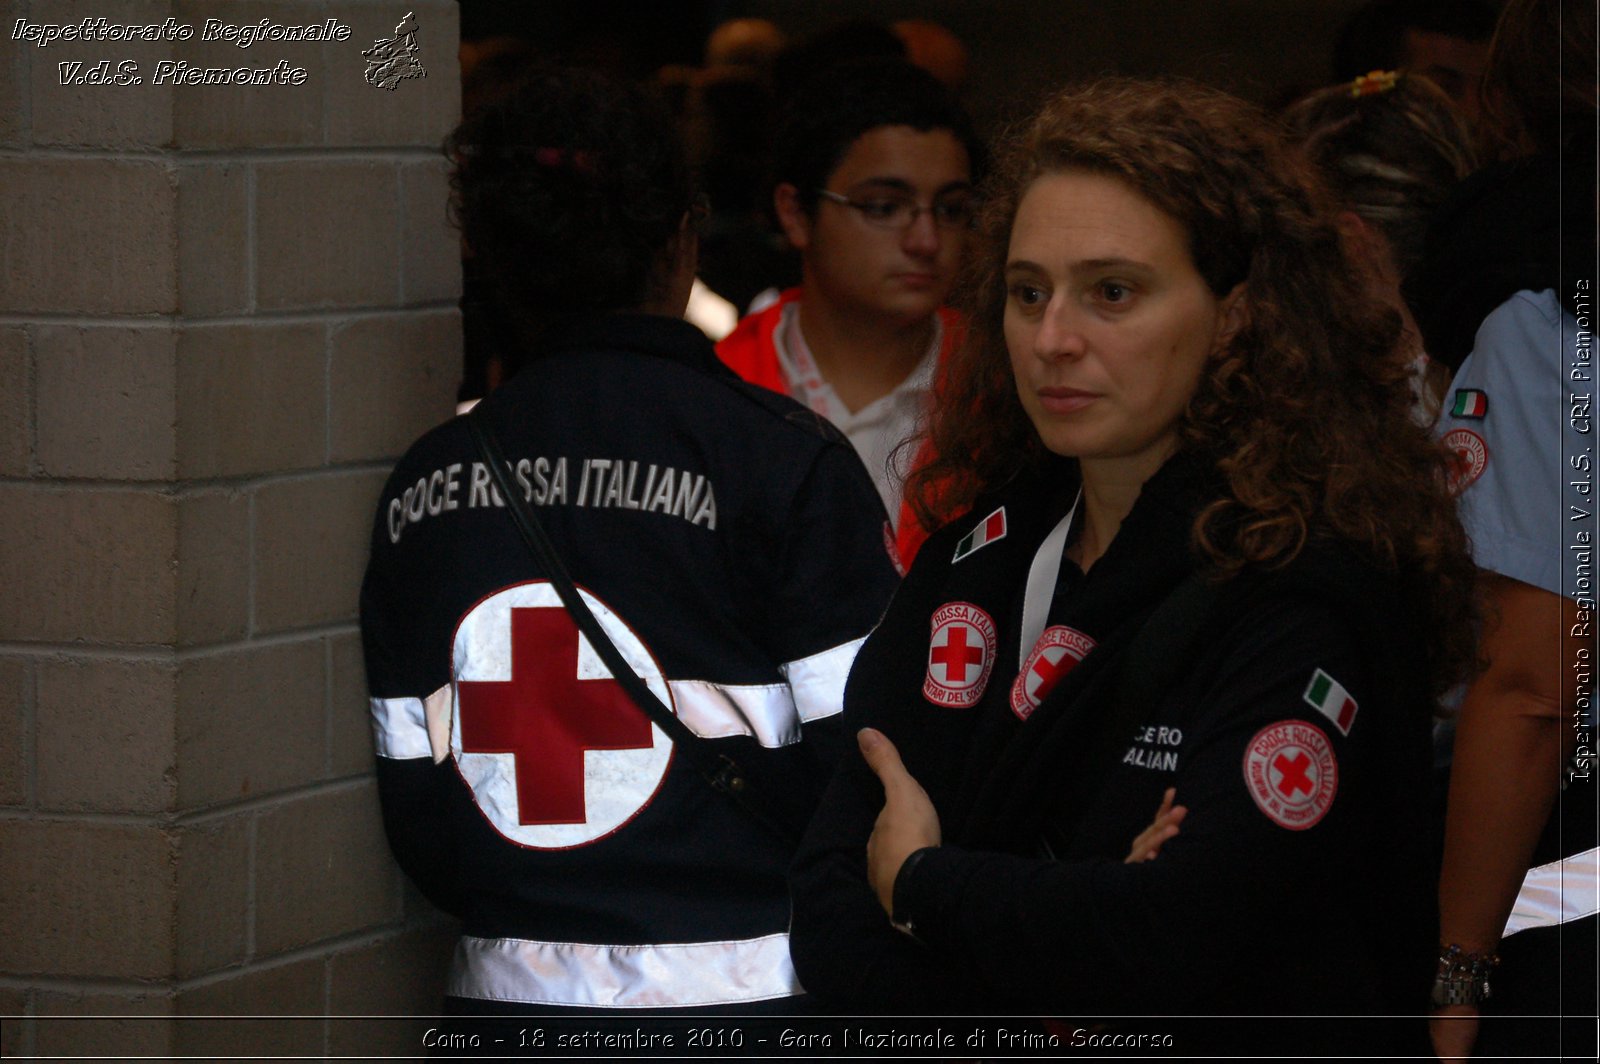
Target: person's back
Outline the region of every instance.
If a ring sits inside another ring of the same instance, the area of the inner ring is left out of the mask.
[[[740,382],[718,363],[705,336],[677,318],[694,269],[689,186],[668,128],[635,92],[575,73],[546,74],[457,133],[456,207],[469,243],[491,263],[505,305],[518,308],[529,357],[523,370],[475,410],[506,451],[513,490],[535,509],[578,589],[627,663],[692,732],[741,764],[768,815],[797,829],[807,818],[830,768],[842,688],[858,641],[875,621],[894,582],[874,491],[845,443],[791,402]],[[698,776],[692,758],[633,702],[562,605],[554,584],[523,543],[462,417],[431,431],[402,459],[381,498],[361,610],[386,827],[400,864],[428,896],[464,922],[447,995],[457,1013],[699,1007],[733,1012],[792,1008],[799,990],[787,953],[786,840]]]

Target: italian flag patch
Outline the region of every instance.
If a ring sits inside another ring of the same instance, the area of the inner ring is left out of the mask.
[[[1005,537],[1007,530],[1005,508],[1002,506],[983,519],[975,528],[959,541],[952,559],[952,564],[959,561],[983,547]]]
[[[1305,701],[1329,719],[1347,737],[1358,711],[1358,705],[1341,685],[1322,669],[1317,668],[1303,696]]]
[[[1488,398],[1485,392],[1472,389],[1456,389],[1453,404],[1450,412],[1451,416],[1462,418],[1481,419],[1486,415],[1488,407]]]

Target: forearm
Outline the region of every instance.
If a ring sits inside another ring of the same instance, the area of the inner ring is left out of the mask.
[[[1567,725],[1578,698],[1575,670],[1561,668],[1567,637],[1577,617],[1574,602],[1508,578],[1484,575],[1487,625],[1482,647],[1487,668],[1472,684],[1462,704],[1455,743],[1440,890],[1441,939],[1471,952],[1492,951],[1499,939],[1537,842],[1559,792],[1564,754],[1573,734]]]
[[[1467,698],[1457,732],[1445,832],[1445,844],[1439,896],[1441,941],[1474,953],[1494,951],[1527,869],[1533,850],[1558,794],[1562,760],[1562,723],[1536,703],[1511,691]]]

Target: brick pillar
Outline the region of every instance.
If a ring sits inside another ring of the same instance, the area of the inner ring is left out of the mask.
[[[0,32],[0,509],[0,729],[0,955],[1,1052],[51,1054],[373,1053],[416,1047],[408,1032],[323,1021],[240,1024],[177,1023],[164,1017],[197,1014],[389,1014],[435,1012],[451,929],[409,889],[388,855],[379,824],[355,610],[371,514],[388,466],[413,436],[449,415],[460,367],[458,243],[445,218],[446,168],[438,147],[458,116],[457,6],[449,0],[326,2],[319,0],[6,0]],[[86,18],[193,26],[190,41],[59,41],[44,49],[10,37],[16,19],[63,24]],[[414,10],[425,77],[386,91],[367,84],[360,52]],[[202,42],[206,19],[298,25],[333,18],[352,29],[348,42]],[[157,61],[220,67],[305,67],[303,85],[153,85]],[[141,85],[60,85],[59,62],[136,61]],[[72,1015],[156,1017],[145,1021],[49,1019]]]

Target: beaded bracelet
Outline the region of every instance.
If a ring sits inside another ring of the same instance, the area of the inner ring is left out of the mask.
[[[1495,953],[1480,953],[1464,951],[1459,945],[1451,944],[1442,947],[1431,997],[1432,1005],[1438,1007],[1449,1005],[1479,1005],[1491,996],[1489,977],[1501,960]]]

